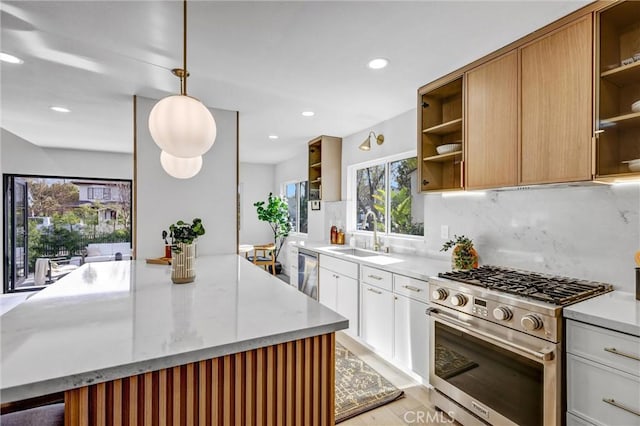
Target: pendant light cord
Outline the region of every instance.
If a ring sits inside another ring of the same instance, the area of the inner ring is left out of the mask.
[[[184,75],[182,79],[182,95],[187,95],[187,78],[188,74],[187,67],[187,0],[184,0],[183,3],[183,65]]]

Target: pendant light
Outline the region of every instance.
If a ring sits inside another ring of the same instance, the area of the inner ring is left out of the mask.
[[[187,68],[187,1],[183,0],[183,69],[172,69],[173,74],[180,78],[181,91],[179,95],[174,95],[163,98],[154,106],[150,114],[148,123],[151,135],[155,143],[166,153],[174,157],[195,159],[208,151],[214,143],[217,131],[215,121],[209,110],[197,99],[187,95],[187,79],[189,75]],[[197,160],[190,162],[196,164]]]
[[[182,158],[173,156],[162,150],[160,158],[161,164],[166,173],[175,178],[182,179],[188,179],[196,175],[201,169],[203,160],[201,156],[190,158]]]

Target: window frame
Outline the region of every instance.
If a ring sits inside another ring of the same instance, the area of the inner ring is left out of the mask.
[[[287,199],[287,193],[286,189],[288,185],[296,184],[296,208],[297,214],[296,229],[291,229],[290,234],[305,236],[308,235],[309,219],[309,208],[307,207],[307,216],[306,220],[307,224],[307,232],[300,232],[299,229],[301,220],[300,219],[300,185],[303,183],[307,183],[307,206],[309,201],[309,189],[308,180],[291,180],[281,183],[281,196]]]
[[[390,215],[391,204],[389,195],[390,193],[390,163],[403,160],[417,156],[417,152],[412,150],[351,165],[347,167],[347,192],[348,196],[347,211],[347,230],[354,235],[372,236],[374,231],[362,230],[357,229],[357,171],[369,167],[379,165],[383,165],[385,169],[385,189],[387,196],[385,200],[385,232],[378,231],[378,235],[386,238],[416,240],[425,240],[425,234],[421,235],[413,235],[390,232]],[[418,160],[418,168],[420,163]]]

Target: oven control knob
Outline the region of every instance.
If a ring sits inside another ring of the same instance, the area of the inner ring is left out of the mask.
[[[512,310],[507,307],[498,307],[493,310],[493,314],[494,318],[500,321],[507,321],[511,319],[513,315]]]
[[[435,300],[443,300],[447,298],[448,294],[448,292],[444,289],[440,288],[435,290],[432,292],[432,298]]]
[[[537,330],[543,327],[543,322],[538,315],[533,314],[529,314],[522,317],[521,322],[522,327],[526,330],[531,331]]]
[[[453,296],[452,295],[451,302],[454,306],[458,306],[461,307],[467,304],[467,297],[462,294],[457,294]]]

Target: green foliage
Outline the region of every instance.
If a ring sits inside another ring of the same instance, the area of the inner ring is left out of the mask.
[[[452,257],[455,269],[464,270],[472,269],[477,260],[477,254],[475,252],[472,240],[463,235],[460,236],[454,235],[454,239],[448,241],[444,243],[440,251],[444,252],[447,251],[453,247],[455,247]]]
[[[56,213],[63,213],[68,206],[76,204],[79,199],[79,190],[77,186],[71,183],[54,183],[50,185],[41,179],[29,179],[28,183],[29,187],[30,207],[32,216],[52,216]]]
[[[277,258],[286,238],[290,233],[292,226],[288,210],[288,205],[286,199],[282,197],[275,196],[270,192],[266,203],[263,201],[256,202],[252,205],[257,208],[258,219],[262,221],[268,222],[272,229],[274,236],[274,243],[276,246],[275,258]]]
[[[182,251],[178,244],[180,243],[191,244],[200,236],[205,235],[205,229],[200,218],[194,218],[191,224],[189,224],[179,219],[176,223],[169,226],[169,236],[171,239],[171,247],[173,252],[178,253]],[[164,229],[162,232],[162,238],[166,240],[167,233]]]

